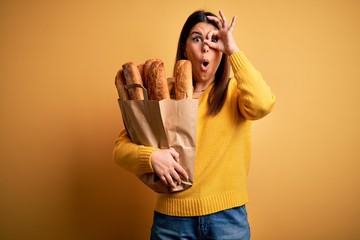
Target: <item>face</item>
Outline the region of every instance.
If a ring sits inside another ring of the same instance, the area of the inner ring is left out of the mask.
[[[208,23],[200,22],[195,25],[191,30],[186,42],[185,55],[187,59],[191,61],[192,65],[193,77],[196,84],[200,83],[212,82],[215,78],[215,74],[217,70],[221,60],[222,56],[222,52],[211,48],[205,43],[204,44],[204,39],[208,39],[208,33],[213,30],[217,30],[216,27]],[[217,39],[212,39],[212,41],[217,41]]]

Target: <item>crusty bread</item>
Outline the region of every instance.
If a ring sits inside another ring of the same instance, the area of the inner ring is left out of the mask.
[[[132,62],[128,62],[124,64],[123,63],[122,68],[126,82],[127,85],[134,84],[138,84],[142,86],[143,86],[143,83],[140,72],[137,66]],[[143,88],[131,88],[133,89],[128,89],[129,95],[130,100],[144,100]]]
[[[115,77],[115,84],[117,89],[118,95],[120,100],[129,100],[129,96],[127,90],[123,88],[126,84],[126,82],[124,74],[122,69],[120,69],[117,73]]]
[[[172,90],[176,100],[185,99],[192,99],[193,95],[192,74],[192,68],[190,60],[178,60],[175,66],[174,78],[167,79],[164,64],[160,59],[149,59],[144,63],[136,65],[132,62],[128,62],[122,65],[122,69],[119,70],[115,78],[115,83],[118,91],[119,99],[124,100],[144,100],[143,89],[139,88],[124,89],[124,85],[138,84],[143,86],[147,91],[149,100],[155,100],[170,99],[170,90]],[[169,80],[174,79],[173,82]]]
[[[184,99],[192,99],[193,95],[192,74],[192,66],[190,61],[188,60],[180,60],[176,62],[175,71],[175,96],[177,100]]]
[[[159,101],[165,99],[170,99],[170,95],[169,91],[168,86],[165,69],[164,64],[161,60],[156,60],[151,63],[151,65],[149,71],[148,91],[149,99],[152,100],[157,100]]]
[[[143,74],[144,78],[143,77],[144,86],[146,87],[149,98],[150,99],[151,92],[152,86],[151,87],[152,82],[150,80],[150,75],[149,77],[150,72],[150,68],[152,63],[155,61],[160,60],[158,59],[148,59],[144,64],[143,70]]]
[[[144,80],[144,68],[145,64],[143,63],[139,64],[138,63],[137,67],[140,73],[140,74],[143,84],[143,85],[146,89],[147,87]]]

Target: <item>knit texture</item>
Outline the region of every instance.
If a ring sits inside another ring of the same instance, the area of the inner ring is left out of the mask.
[[[270,112],[275,101],[275,97],[268,86],[243,53],[239,52],[228,57],[234,73],[234,77],[230,79],[226,101],[220,112],[215,116],[206,115],[208,109],[207,100],[211,87],[206,90],[199,99],[198,108],[197,136],[194,181],[193,186],[185,191],[168,194],[159,194],[155,210],[164,214],[176,216],[200,216],[243,205],[248,202],[246,183],[250,162],[250,135],[252,120],[260,119]],[[114,152],[115,161],[128,170],[136,174],[153,171],[149,161],[151,154],[155,149],[136,145],[129,140],[127,135],[123,132],[116,141]]]

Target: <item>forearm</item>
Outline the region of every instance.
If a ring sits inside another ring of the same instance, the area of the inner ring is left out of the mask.
[[[153,151],[157,150],[157,148],[134,144],[131,140],[127,134],[125,130],[122,130],[118,138],[116,139],[115,144],[113,151],[113,158],[115,162],[125,169],[137,175],[141,175],[147,173],[153,172],[153,170],[150,161],[150,157]]]
[[[267,84],[263,79],[261,75],[254,67],[242,52],[233,53],[229,58],[235,77],[237,81],[237,87],[239,92],[238,97],[238,103],[239,109],[243,116],[247,119],[251,120],[255,120],[263,117],[271,111],[276,99],[270,88]]]

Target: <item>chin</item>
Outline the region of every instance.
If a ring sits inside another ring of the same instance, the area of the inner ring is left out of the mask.
[[[209,76],[211,75],[209,75],[205,75],[207,76],[203,76],[202,79],[204,81],[212,81],[214,79],[214,75]]]

